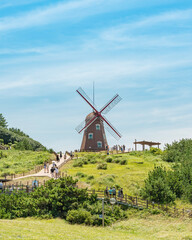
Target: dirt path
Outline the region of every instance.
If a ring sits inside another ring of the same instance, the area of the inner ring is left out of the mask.
[[[45,172],[47,173],[44,172],[44,168],[40,171],[38,173],[26,175],[21,177],[15,178],[12,180],[17,180],[29,177],[50,177],[51,179],[51,175],[50,170],[52,166],[52,164],[50,164],[49,167],[49,173]],[[58,168],[64,163],[68,161],[70,157],[69,155],[66,155],[66,159],[64,159],[64,153],[58,162],[56,160],[56,164]]]

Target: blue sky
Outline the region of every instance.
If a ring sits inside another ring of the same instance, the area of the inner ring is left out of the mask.
[[[117,92],[123,99],[107,116],[110,122],[120,131],[123,136],[118,142],[107,134],[109,144],[124,144],[132,149],[134,139],[141,140],[160,141],[163,145],[182,138],[190,138],[192,130],[192,9],[192,1],[160,0],[137,0],[133,1],[121,0],[80,0],[72,1],[24,0],[0,0],[0,110],[6,118],[10,127],[18,127],[49,148],[57,150],[71,150],[80,148],[82,136],[76,133],[75,128],[92,109],[79,97],[75,91],[80,85],[91,98],[92,96],[92,85],[95,81],[96,104],[101,107]]]

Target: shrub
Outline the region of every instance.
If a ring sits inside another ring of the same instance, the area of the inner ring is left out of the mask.
[[[151,147],[149,151],[151,153],[154,155],[162,155],[163,151],[159,148],[157,148]]]
[[[120,164],[123,165],[127,165],[127,161],[128,160],[124,159],[120,161]]]
[[[95,176],[91,175],[87,177],[87,180],[91,180],[95,178],[93,177]]]
[[[106,170],[107,168],[107,164],[106,163],[102,163],[97,165],[97,169],[101,169]]]
[[[88,176],[86,174],[79,172],[78,173],[77,171],[76,176],[82,178]]]
[[[83,167],[83,162],[80,160],[76,161],[75,161],[73,165],[73,167]]]
[[[91,225],[93,223],[93,219],[92,218],[91,213],[83,209],[78,209],[76,210],[72,210],[68,211],[67,215],[66,220],[73,224],[80,224],[85,223],[87,225]]]
[[[141,195],[146,199],[159,203],[167,203],[174,202],[176,198],[176,196],[171,189],[171,188],[167,180],[168,178],[167,174],[166,169],[160,166],[156,167],[155,166],[154,170],[149,172],[148,177],[145,181],[145,184],[144,188],[141,189]]]
[[[113,158],[109,156],[107,158],[106,156],[106,160],[105,158],[106,162],[110,162],[108,163],[112,162]]]
[[[97,162],[96,159],[91,159],[90,162],[91,164],[95,164]]]
[[[114,159],[113,162],[116,163],[120,163],[120,159],[116,158],[118,159]]]

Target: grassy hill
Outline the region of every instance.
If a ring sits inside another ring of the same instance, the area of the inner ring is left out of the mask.
[[[122,187],[125,193],[132,195],[138,195],[141,187],[144,185],[144,181],[147,176],[149,171],[153,169],[155,165],[162,165],[166,167],[166,168],[170,168],[171,164],[163,161],[160,155],[155,155],[149,152],[135,152],[131,153],[128,153],[108,156],[104,153],[78,153],[78,159],[74,159],[62,168],[62,171],[67,173],[72,176],[78,178],[82,186],[87,186],[91,188],[105,190],[106,186],[111,187],[115,186],[117,188]],[[107,163],[107,169],[97,169],[97,166],[103,163]],[[125,165],[122,164],[122,161],[125,161]],[[111,162],[107,162],[111,159]],[[82,167],[80,163],[83,163]]]
[[[32,170],[35,166],[43,164],[46,161],[48,161],[52,159],[56,159],[54,155],[46,151],[37,152],[33,151],[26,150],[24,151],[17,150],[11,149],[13,150],[0,150],[0,176],[8,175],[26,172]]]
[[[25,134],[21,131],[17,129],[12,128],[9,130],[6,128],[0,126],[0,140],[1,140],[3,144],[11,146],[11,144],[14,148],[22,150],[28,150],[39,151],[46,150],[46,149],[42,144],[37,141],[34,140],[27,135]]]

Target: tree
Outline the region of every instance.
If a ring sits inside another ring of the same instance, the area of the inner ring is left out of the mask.
[[[1,112],[0,115],[0,126],[4,128],[7,128],[8,126],[8,124],[6,120],[3,116]]]
[[[144,198],[157,203],[170,203],[175,201],[176,197],[175,192],[174,194],[168,182],[168,177],[166,169],[161,166],[156,166],[152,172],[151,170],[148,174],[148,178],[145,180],[145,184],[144,188],[141,189],[141,194]]]

